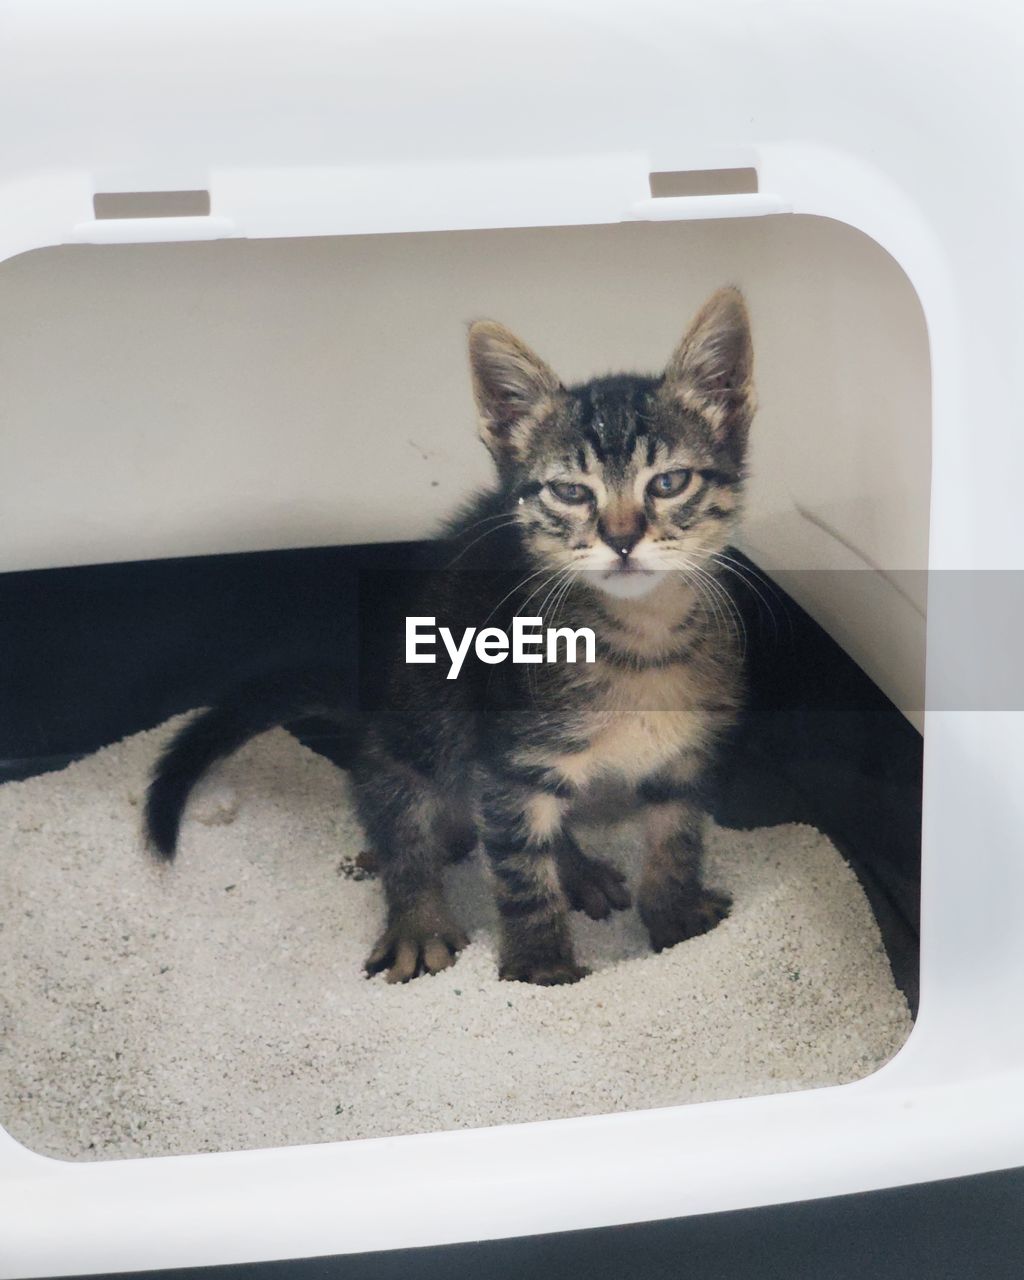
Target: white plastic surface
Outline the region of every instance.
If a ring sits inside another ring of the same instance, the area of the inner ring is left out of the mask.
[[[95,191],[209,189],[213,216],[244,237],[599,223],[631,219],[648,199],[648,172],[756,166],[761,192],[799,213],[841,220],[869,235],[898,261],[916,289],[927,321],[932,373],[931,568],[947,570],[1024,567],[1018,492],[1024,462],[1017,383],[1024,353],[1021,295],[1024,187],[1014,161],[1024,106],[1019,9],[995,0],[821,0],[632,0],[528,0],[502,7],[457,3],[133,4],[27,1],[0,6],[0,106],[9,126],[0,140],[0,257],[82,237]],[[1019,783],[1024,714],[956,710],[927,713],[921,1013],[909,1044],[886,1069],[845,1088],[624,1116],[280,1151],[71,1166],[43,1159],[0,1137],[0,1276],[38,1276],[292,1257],[501,1236],[708,1212],[1024,1165],[1024,1024],[1014,1014],[1024,982],[1024,804]],[[927,624],[938,635],[945,621],[933,606]]]

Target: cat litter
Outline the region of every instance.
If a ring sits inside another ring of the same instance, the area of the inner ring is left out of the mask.
[[[599,923],[573,914],[578,956],[594,973],[573,987],[543,988],[498,981],[492,897],[480,855],[448,871],[450,900],[472,941],[450,970],[397,987],[363,976],[361,965],[382,924],[383,893],[358,857],[365,848],[343,773],[281,730],[262,736],[221,767],[186,815],[177,862],[159,866],[141,849],[140,804],[151,764],[172,725],[115,744],[64,770],[0,787],[0,829],[7,834],[1,867],[0,1122],[29,1148],[58,1158],[95,1159],[266,1147],[550,1119],[808,1088],[857,1080],[897,1052],[912,1026],[906,1002],[894,984],[876,924],[854,874],[823,834],[802,825],[709,832],[708,882],[733,894],[733,915],[711,933],[654,956],[634,910]],[[584,849],[616,861],[635,881],[642,849],[635,824],[579,831]]]

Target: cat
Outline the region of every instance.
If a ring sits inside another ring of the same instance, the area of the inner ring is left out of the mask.
[[[172,858],[188,793],[208,767],[259,732],[309,714],[331,715],[346,726],[359,816],[374,852],[387,901],[386,923],[364,966],[398,983],[449,967],[468,940],[444,902],[442,868],[481,842],[492,872],[500,922],[500,977],[544,985],[576,982],[588,973],[574,957],[570,909],[598,918],[632,905],[623,875],[609,863],[584,854],[571,832],[573,814],[604,779],[618,780],[642,811],[647,854],[637,891],[639,913],[656,951],[706,932],[727,915],[732,902],[702,881],[703,838],[708,770],[742,703],[742,659],[721,580],[743,493],[748,434],[755,407],[749,317],[740,291],[724,287],[703,304],[661,376],[609,375],[567,388],[540,357],[497,321],[479,320],[469,328],[469,358],[481,436],[495,463],[496,483],[453,519],[436,544],[443,569],[425,575],[406,612],[464,628],[547,614],[561,625],[594,629],[595,662],[495,666],[468,657],[457,679],[447,680],[444,666],[410,665],[398,645],[387,659],[387,699],[369,719],[357,715],[337,673],[325,671],[260,679],[197,715],[170,741],[154,771],[145,806],[148,837],[157,855]]]

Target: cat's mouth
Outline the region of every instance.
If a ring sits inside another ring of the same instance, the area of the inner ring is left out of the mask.
[[[654,577],[654,571],[649,568],[644,568],[627,559],[627,561],[621,561],[604,571],[602,576],[605,582],[621,582],[624,576],[634,579],[638,577]]]
[[[603,574],[607,578],[618,576],[625,574],[639,574],[650,575],[653,571],[642,567],[631,560],[627,559],[617,562]]]
[[[604,569],[586,571],[584,576],[589,580],[591,584],[607,594],[620,598],[635,598],[645,595],[657,584],[659,576],[654,570],[648,569],[627,558]]]

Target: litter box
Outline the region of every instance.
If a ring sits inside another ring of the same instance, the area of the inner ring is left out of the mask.
[[[1021,112],[1019,17],[1009,5],[794,3],[431,5],[373,4],[4,4],[0,99],[12,128],[0,150],[0,359],[5,395],[0,594],[5,655],[3,778],[38,775],[199,704],[249,661],[345,638],[346,610],[321,587],[395,567],[488,472],[473,433],[463,325],[486,312],[515,328],[568,378],[663,364],[701,298],[724,282],[744,288],[754,320],[759,400],[741,552],[759,587],[747,595],[752,701],[715,817],[737,827],[799,820],[826,830],[860,877],[915,1024],[904,1046],[880,1070],[847,1084],[652,1109],[354,1141],[87,1162],[42,1156],[0,1129],[0,1275],[8,1278],[243,1267],[247,1275],[627,1274],[881,1276],[1012,1273],[1024,1255],[1024,1035],[1015,1012],[1024,974],[1020,785],[1024,727],[1011,652],[1023,542],[1017,512],[1022,192],[1010,162]]]

